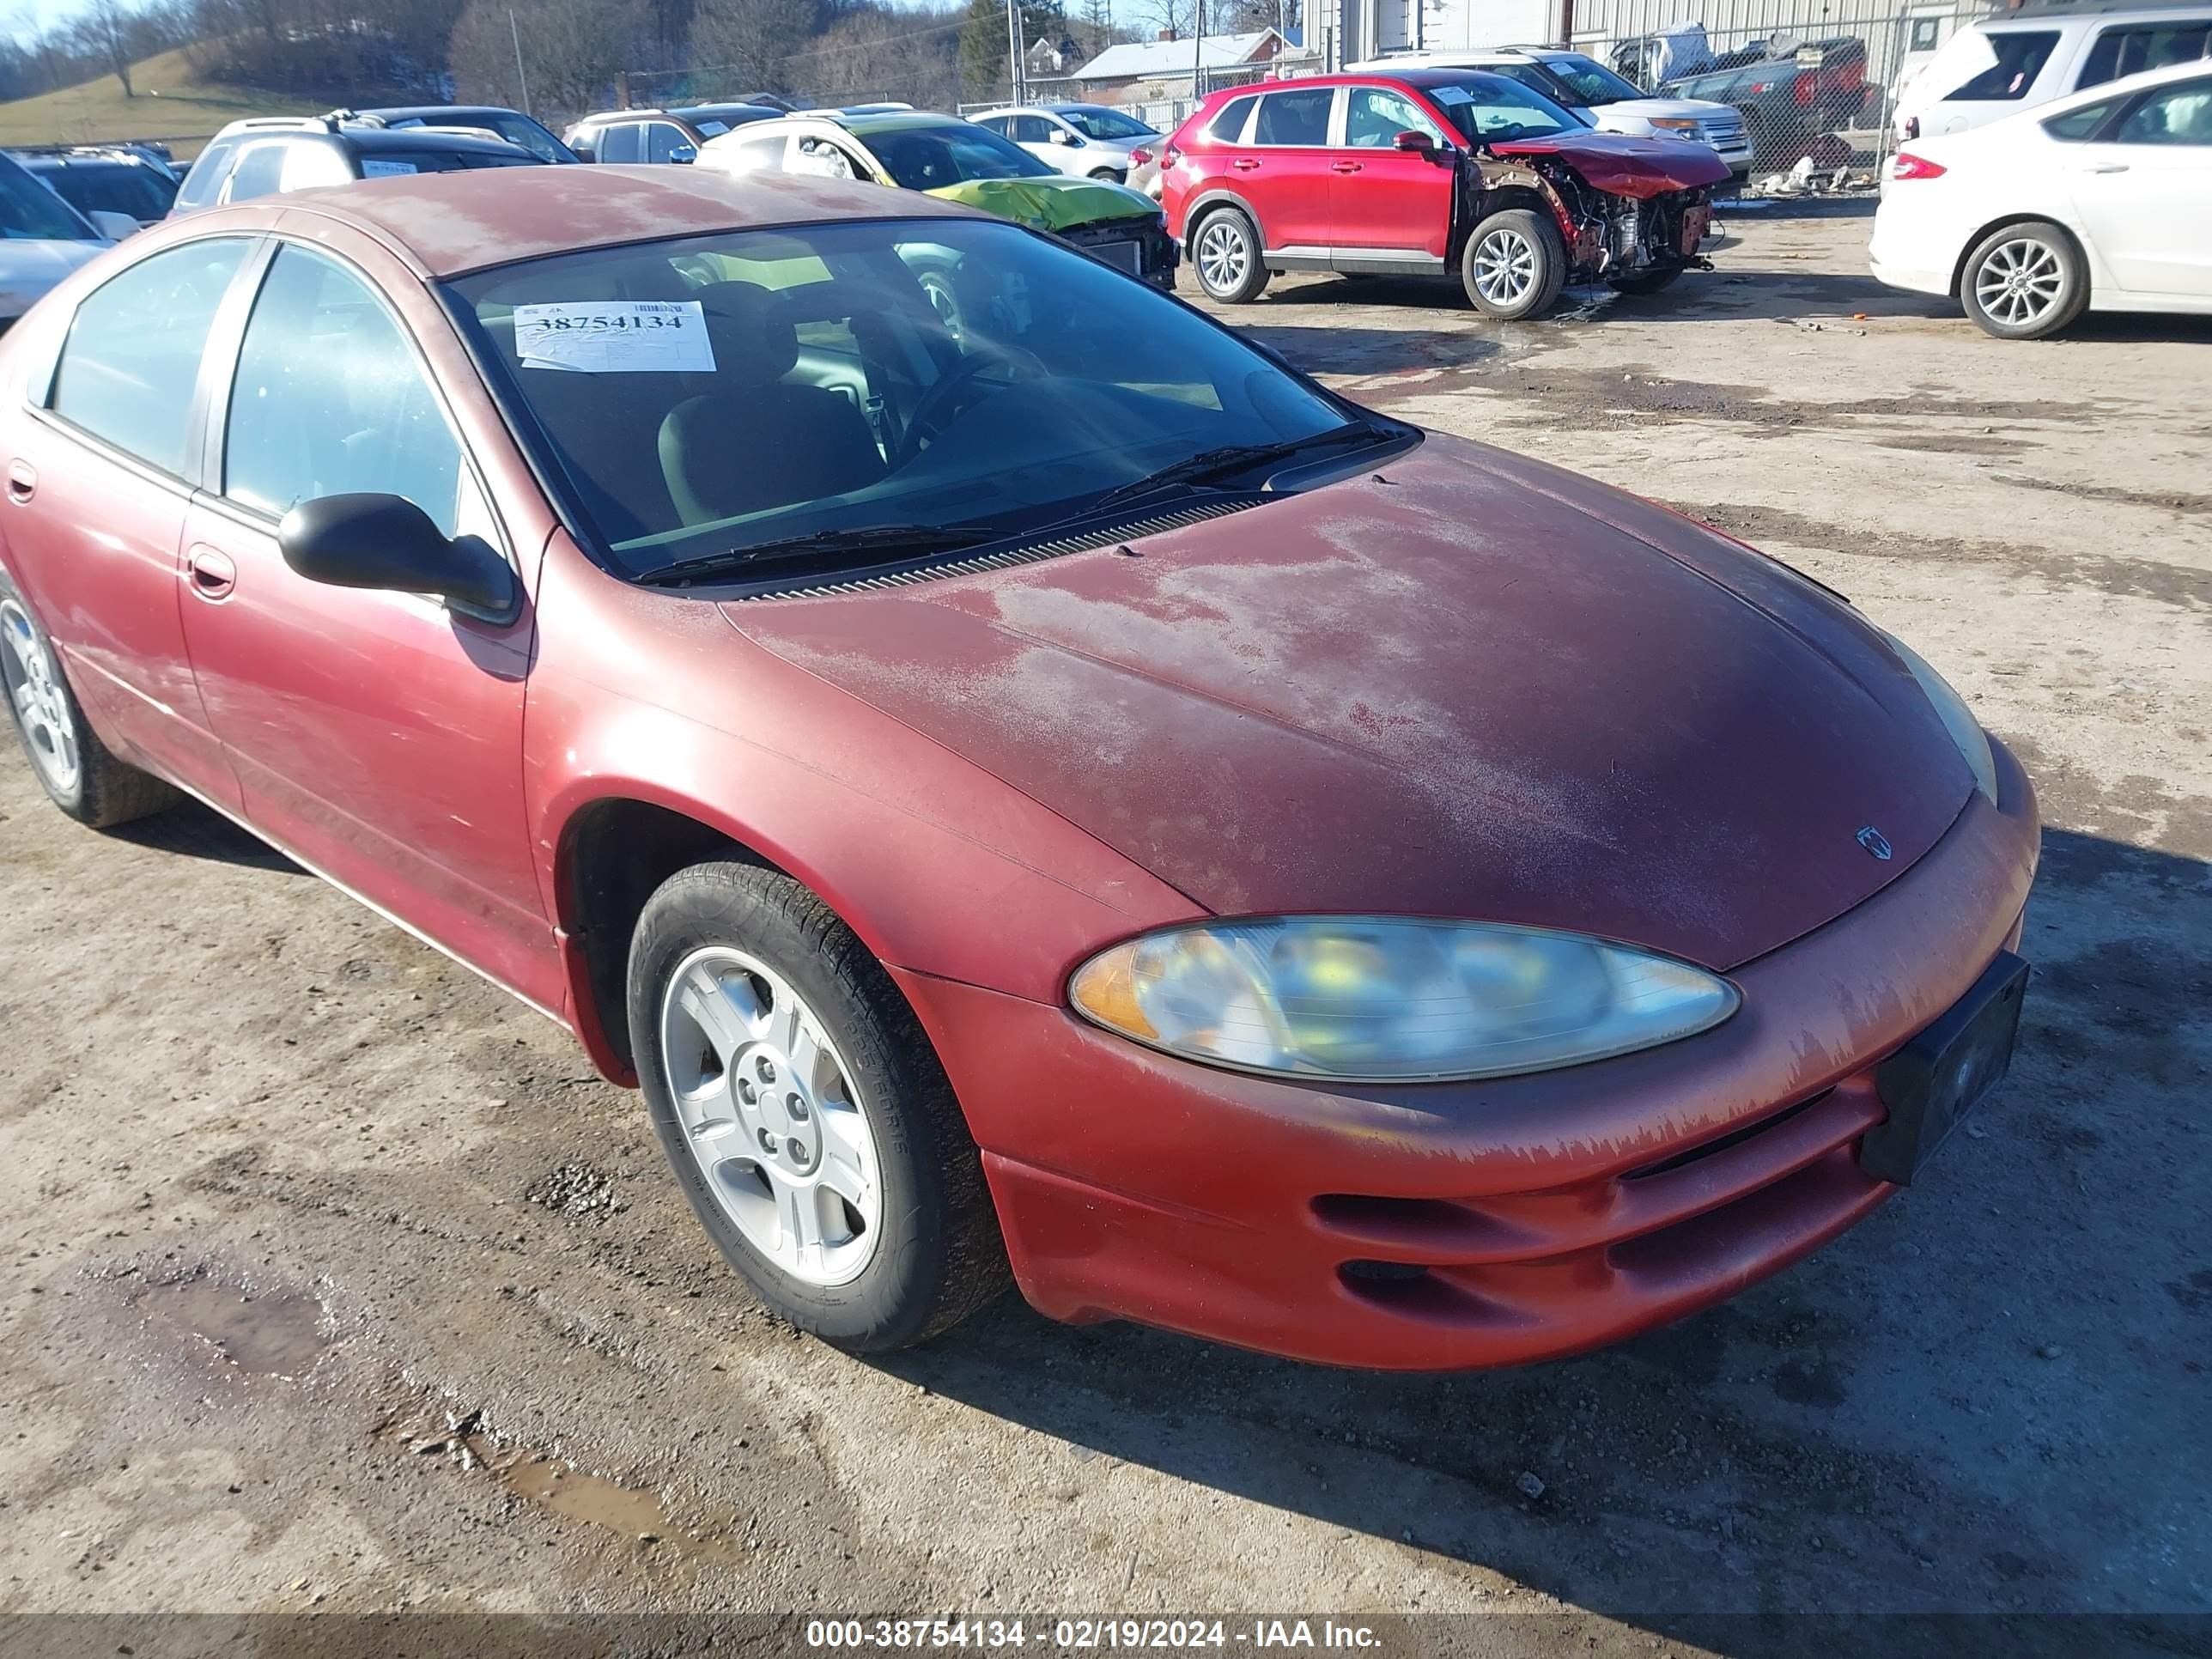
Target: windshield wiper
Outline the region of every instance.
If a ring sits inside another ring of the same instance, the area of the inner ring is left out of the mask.
[[[1084,518],[1176,484],[1198,483],[1272,461],[1287,459],[1305,450],[1358,441],[1378,441],[1393,434],[1370,422],[1355,422],[1307,437],[1271,443],[1232,445],[1209,449],[1109,490],[1082,509]]]
[[[877,524],[849,529],[827,529],[776,539],[684,561],[636,577],[647,585],[679,586],[696,580],[742,572],[757,565],[831,559],[848,554],[889,550],[894,555],[919,556],[966,548],[1000,538],[1005,533],[994,527],[915,524]]]

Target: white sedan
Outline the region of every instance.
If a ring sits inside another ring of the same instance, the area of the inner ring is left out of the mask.
[[[2212,313],[2212,60],[2177,64],[2109,83],[1966,132],[1911,142],[1893,158],[1884,179],[1869,256],[1873,275],[1891,286],[1954,297],[1988,333],[2008,339],[2039,338],[2063,328],[2084,310]]]

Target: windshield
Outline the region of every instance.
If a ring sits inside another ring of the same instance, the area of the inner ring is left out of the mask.
[[[1544,59],[1542,64],[1583,104],[1595,106],[1644,97],[1639,89],[1617,74],[1584,56],[1577,55]]]
[[[369,178],[408,173],[463,170],[495,167],[539,164],[535,157],[521,154],[509,155],[493,150],[426,149],[417,150],[380,148],[362,155],[362,177]]]
[[[1155,130],[1132,118],[1107,109],[1078,109],[1058,110],[1059,118],[1086,137],[1102,141],[1131,141],[1159,137]]]
[[[94,162],[36,169],[44,181],[79,212],[114,211],[143,222],[158,219],[167,215],[176,194],[177,182],[148,166]]]
[[[900,187],[925,191],[969,180],[1058,176],[1054,170],[993,130],[966,123],[915,128],[890,127],[858,135]]]
[[[572,161],[579,159],[545,128],[528,118],[512,114],[502,114],[488,118],[487,124],[502,137],[546,163]]]
[[[1425,86],[1425,95],[1449,118],[1466,141],[1474,144],[1502,143],[1583,130],[1583,124],[1551,99],[1502,75],[1470,75],[1462,84]]]
[[[0,236],[9,240],[71,240],[96,241],[102,240],[95,230],[53,191],[11,160],[0,157]]]
[[[562,255],[474,274],[449,285],[454,310],[478,332],[480,356],[500,366],[539,430],[547,471],[566,478],[586,531],[633,576],[796,538],[850,534],[886,526],[971,529],[971,541],[1017,534],[1083,513],[1110,491],[1148,495],[1152,475],[1229,447],[1351,442],[1370,429],[1222,330],[1133,279],[1061,245],[999,222],[862,222],[732,233]],[[890,556],[881,550],[829,555],[853,566]]]

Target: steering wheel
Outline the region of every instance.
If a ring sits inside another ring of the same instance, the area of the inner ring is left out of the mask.
[[[908,418],[900,441],[893,471],[916,459],[927,441],[933,440],[989,368],[1006,369],[1010,381],[1046,379],[1050,373],[1042,360],[1025,348],[972,338],[963,343],[963,362],[924,393]]]

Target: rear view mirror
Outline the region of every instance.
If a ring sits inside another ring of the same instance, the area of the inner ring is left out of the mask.
[[[1393,137],[1393,148],[1401,152],[1427,153],[1434,149],[1435,143],[1431,136],[1420,131],[1407,130],[1397,132]]]
[[[393,495],[362,493],[330,495],[301,502],[285,514],[278,528],[279,550],[287,565],[307,580],[333,586],[418,593],[442,598],[453,609],[489,621],[504,622],[514,615],[520,594],[511,567],[478,537],[447,538],[416,504]]]

